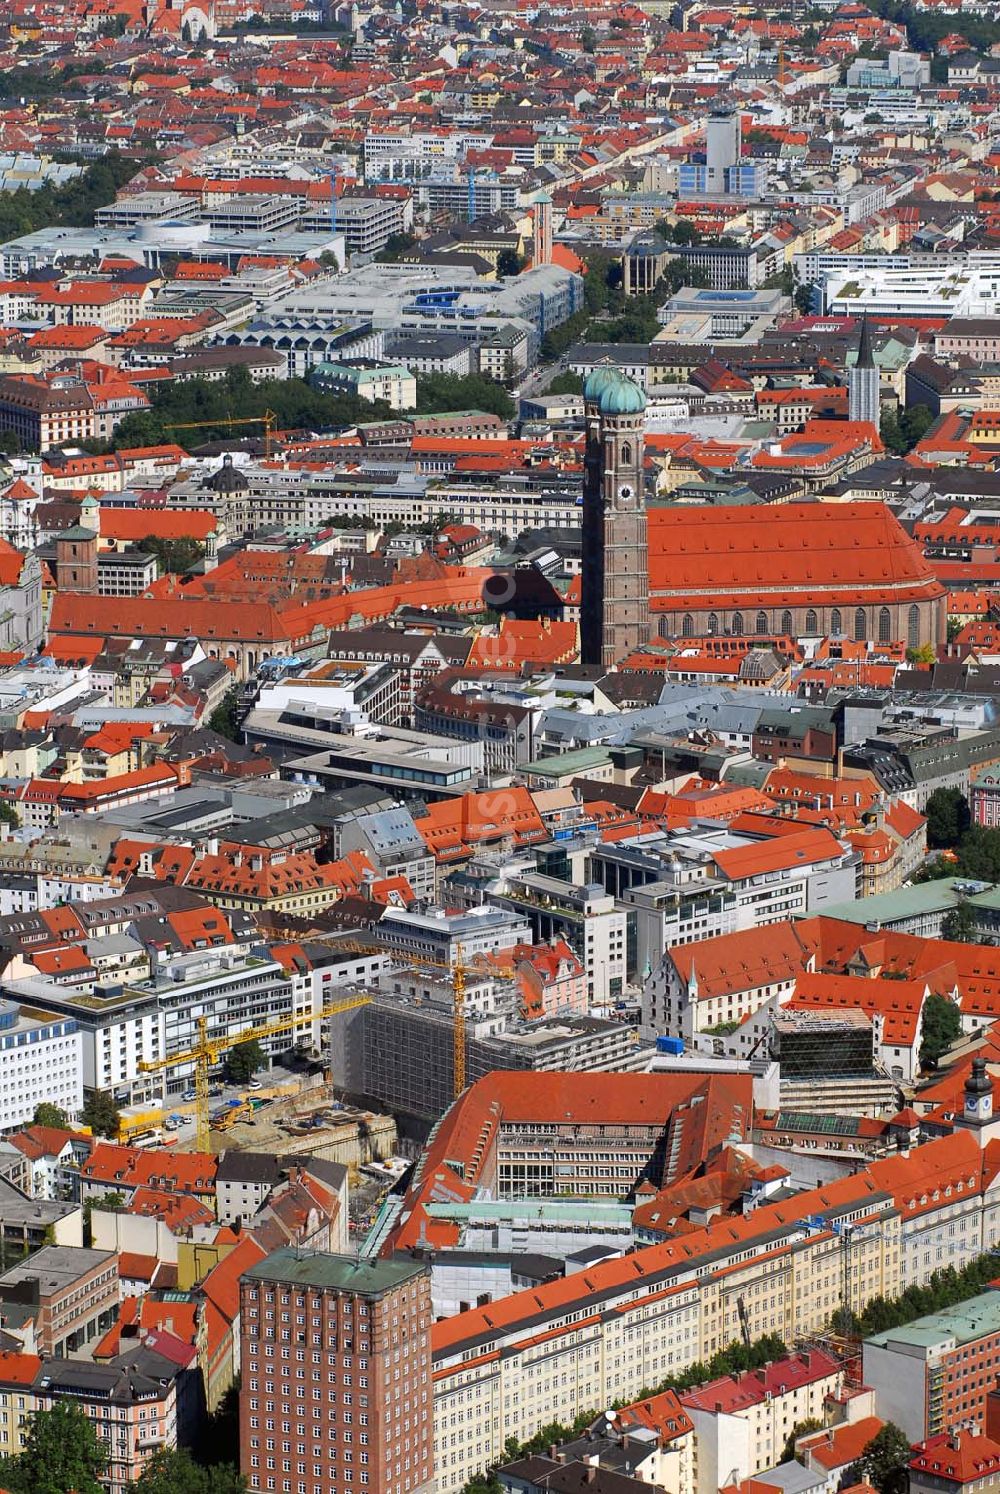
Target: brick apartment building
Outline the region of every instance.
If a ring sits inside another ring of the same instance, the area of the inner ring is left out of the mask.
[[[876,1390],[881,1413],[895,1420],[915,1443],[942,1434],[960,1423],[984,1429],[988,1394],[996,1386],[1000,1364],[1000,1290],[990,1290],[948,1309],[927,1315],[898,1328],[879,1333],[865,1340],[863,1351],[863,1381]]]
[[[433,1487],[433,1445],[430,1349],[431,1297],[428,1267],[413,1262],[359,1261],[349,1257],[287,1248],[275,1252],[245,1273],[241,1281],[242,1381],[240,1400],[240,1466],[251,1490],[291,1494],[413,1494]]]

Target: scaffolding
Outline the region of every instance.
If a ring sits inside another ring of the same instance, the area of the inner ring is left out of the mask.
[[[832,1012],[785,1008],[772,1016],[771,1057],[780,1063],[782,1080],[814,1080],[872,1076],[875,1071],[874,1054],[874,1031],[870,1020],[860,1011],[850,1009]]]

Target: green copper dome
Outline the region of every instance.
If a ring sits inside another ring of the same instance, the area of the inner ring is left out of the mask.
[[[614,382],[607,385],[600,392],[597,399],[599,414],[606,415],[640,414],[645,408],[646,404],[645,395],[636,383],[620,375]]]
[[[609,364],[600,364],[592,369],[584,382],[583,391],[583,397],[586,402],[593,402],[597,401],[605,388],[620,381],[622,377],[616,368]]]

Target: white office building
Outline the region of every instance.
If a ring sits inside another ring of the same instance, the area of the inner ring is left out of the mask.
[[[81,1033],[72,1017],[45,1018],[39,1012],[31,1012],[9,1000],[0,1003],[0,1131],[11,1132],[31,1122],[36,1106],[44,1101],[55,1104],[71,1117],[78,1116],[83,1104]]]

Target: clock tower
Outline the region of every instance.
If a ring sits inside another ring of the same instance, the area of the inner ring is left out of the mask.
[[[644,475],[645,396],[637,385],[608,367],[597,367],[587,379],[584,390],[586,429],[582,579],[581,648],[583,663],[611,667],[650,638],[647,530]]]
[[[1000,1136],[1000,1118],[994,1112],[993,1080],[988,1071],[986,1061],[983,1056],[977,1054],[974,1058],[964,1086],[963,1110],[961,1115],[955,1115],[953,1123],[955,1128],[970,1131],[976,1136],[981,1147]]]

